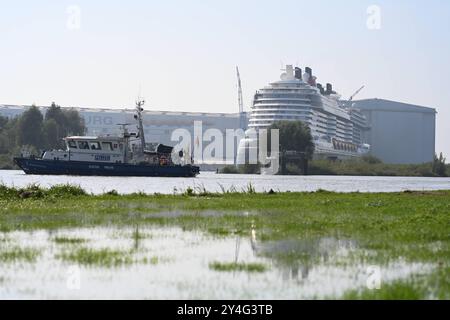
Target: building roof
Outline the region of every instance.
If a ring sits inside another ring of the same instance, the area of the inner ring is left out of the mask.
[[[433,108],[416,105],[399,102],[382,99],[374,98],[372,99],[365,99],[354,101],[355,107],[356,107],[362,110],[375,111],[385,111],[406,112],[432,113],[436,113],[435,107]]]
[[[203,112],[193,112],[171,111],[145,110],[144,109],[144,114],[156,115],[185,116],[192,116],[196,117],[203,116],[213,116],[230,117],[234,118],[240,114],[238,113],[225,113]],[[105,108],[83,107],[60,107],[63,109],[74,109],[80,112],[91,112],[120,113],[133,113],[136,111],[134,109],[122,108]],[[23,110],[32,106],[20,105],[16,105],[0,104],[0,109],[16,109]],[[45,109],[49,108],[49,106],[36,106],[40,109]]]

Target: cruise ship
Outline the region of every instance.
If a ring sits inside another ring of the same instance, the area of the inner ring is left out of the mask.
[[[315,158],[342,159],[362,156],[370,151],[370,146],[364,142],[364,132],[369,129],[366,119],[362,113],[347,102],[341,100],[339,95],[333,90],[332,84],[328,83],[324,86],[317,82],[317,78],[314,76],[311,68],[306,67],[303,73],[301,68],[287,65],[282,74],[280,80],[272,83],[255,93],[249,120],[248,128],[257,130],[270,127],[275,121],[302,121],[309,126],[315,145]],[[238,160],[241,164],[246,151],[251,144],[249,141],[250,137],[241,140],[238,155]]]

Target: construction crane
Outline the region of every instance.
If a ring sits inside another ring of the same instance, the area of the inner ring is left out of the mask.
[[[237,74],[238,88],[238,100],[239,112],[240,114],[243,113],[243,100],[242,89],[240,75],[239,70],[237,65],[236,67]]]
[[[239,116],[239,128],[244,130],[247,128],[246,119],[246,114],[244,113],[243,102],[243,98],[241,82],[239,70],[237,66],[236,67],[237,76],[238,86],[238,96]]]
[[[364,85],[356,91],[348,100],[348,102],[351,102],[355,96],[361,92],[365,87],[365,85]]]

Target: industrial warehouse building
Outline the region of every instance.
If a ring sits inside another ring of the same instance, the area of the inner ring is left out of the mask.
[[[386,163],[422,163],[432,161],[435,151],[435,131],[436,109],[380,99],[368,99],[354,102],[354,106],[360,109],[368,120],[369,130],[365,131],[364,142],[371,145],[371,154],[379,158]],[[144,128],[147,142],[158,142],[174,146],[171,136],[174,130],[180,128],[187,129],[194,137],[194,121],[202,121],[203,132],[211,128],[219,129],[225,135],[225,129],[238,129],[242,127],[242,123],[247,123],[247,115],[238,113],[206,113],[151,111],[144,111]],[[76,108],[84,119],[88,135],[111,134],[119,134],[119,123],[135,123],[133,116],[135,112],[131,109],[109,109],[87,108]],[[11,105],[0,105],[0,115],[14,117],[22,113],[28,107]],[[236,153],[238,142],[234,141],[234,149]],[[47,107],[39,107],[45,113]],[[209,143],[204,143],[203,147]]]
[[[435,153],[435,132],[436,110],[431,108],[386,100],[380,99],[367,99],[363,100],[355,101],[355,107],[359,108],[366,117],[370,127],[366,133],[365,142],[371,145],[371,154],[379,158],[385,163],[408,164],[418,164],[432,161]]]

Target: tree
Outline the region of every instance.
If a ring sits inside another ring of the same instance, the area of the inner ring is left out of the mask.
[[[46,112],[45,116],[45,120],[49,120],[51,119],[55,120],[55,122],[63,126],[66,125],[66,119],[64,113],[59,105],[56,105],[53,101],[51,105]]]
[[[37,107],[34,105],[22,114],[18,122],[17,133],[17,145],[30,145],[34,146],[39,149],[43,147],[45,143],[42,138],[42,129],[43,117],[41,113]]]
[[[47,148],[56,148],[61,146],[61,141],[59,140],[58,129],[58,125],[54,119],[47,119],[43,124],[43,135],[45,142]]]
[[[75,135],[81,135],[85,134],[86,130],[84,119],[80,116],[79,112],[73,109],[71,109],[64,111],[64,112],[66,119],[68,134]]]
[[[311,160],[314,152],[314,144],[309,126],[301,121],[276,121],[269,128],[269,134],[271,129],[278,129],[279,131],[281,159],[281,169],[282,173],[286,173],[286,164],[290,162],[301,164],[304,174],[307,174],[308,165],[308,161]]]
[[[9,120],[7,117],[0,116],[0,154],[8,153],[7,152],[8,148],[10,143],[5,133],[5,132],[8,128],[8,124]]]
[[[0,115],[0,132],[4,130],[9,120],[8,118]]]
[[[63,148],[64,146],[63,139],[69,135],[80,135],[84,134],[85,130],[84,122],[77,111],[72,109],[70,110],[64,110],[54,102],[48,109],[45,115],[45,120],[43,128],[45,138],[47,143],[47,147],[54,148]]]
[[[438,176],[443,177],[447,176],[446,159],[445,157],[444,159],[442,152],[441,152],[439,158],[435,153],[432,168],[432,172]]]
[[[0,130],[0,154],[6,154],[10,152],[11,152],[16,145],[16,141],[18,122],[18,117],[10,119],[9,119]]]
[[[76,110],[62,108],[54,103],[50,106],[44,117],[38,108],[34,105],[19,116],[10,119],[0,116],[0,168],[14,168],[12,157],[20,154],[23,147],[33,151],[33,154],[39,155],[43,149],[52,148],[64,148],[63,138],[69,135],[83,135],[85,131],[84,121]]]

